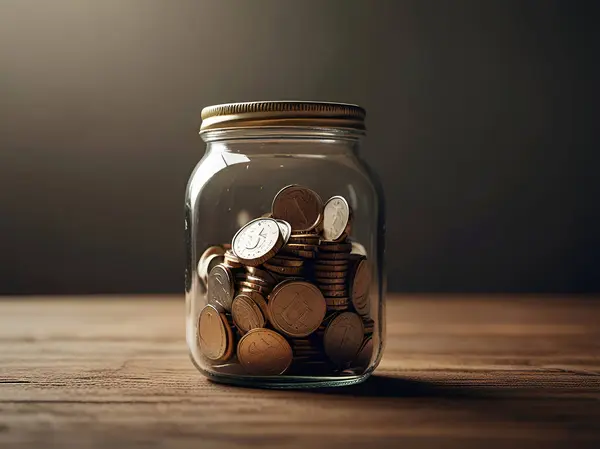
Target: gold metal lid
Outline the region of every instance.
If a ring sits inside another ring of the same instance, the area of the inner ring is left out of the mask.
[[[261,101],[257,102],[233,103],[210,106],[203,109],[201,113],[202,123],[199,133],[218,129],[252,127],[293,126],[336,128],[344,128],[365,131],[365,110],[359,106],[350,104],[323,102],[285,101]]]

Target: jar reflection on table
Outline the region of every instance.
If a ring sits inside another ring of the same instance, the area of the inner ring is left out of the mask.
[[[203,374],[216,381],[270,387],[300,387],[341,385],[359,382],[367,378],[379,362],[383,348],[385,279],[384,274],[384,215],[382,195],[376,179],[357,155],[364,132],[364,110],[355,106],[324,103],[263,102],[212,107],[204,110],[201,134],[207,145],[207,151],[190,178],[186,198],[186,276],[187,340],[193,362]]]

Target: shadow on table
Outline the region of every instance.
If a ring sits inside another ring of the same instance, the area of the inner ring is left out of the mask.
[[[468,386],[452,385],[445,385],[439,382],[432,382],[385,376],[377,375],[373,375],[365,382],[357,385],[353,385],[345,387],[339,387],[315,389],[313,393],[330,395],[381,398],[414,398],[421,397],[454,399],[452,398],[488,399],[500,396],[498,392],[483,388],[473,388]]]

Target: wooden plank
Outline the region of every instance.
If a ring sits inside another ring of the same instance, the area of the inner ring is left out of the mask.
[[[184,299],[171,297],[17,298],[0,300],[0,447],[219,447],[232,448],[252,445],[267,448],[325,447],[332,448],[362,445],[370,447],[559,447],[593,447],[600,442],[600,302],[582,298],[550,297],[457,297],[401,296],[388,302],[387,349],[376,376],[364,385],[330,390],[300,391],[269,391],[222,386],[204,380],[188,360],[184,337]]]

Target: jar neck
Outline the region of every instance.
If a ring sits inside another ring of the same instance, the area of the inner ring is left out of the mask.
[[[274,155],[275,154],[306,156],[325,156],[344,153],[357,154],[365,131],[348,129],[291,127],[259,127],[255,128],[235,128],[216,130],[204,132],[200,135],[206,143],[208,152],[230,152]]]

